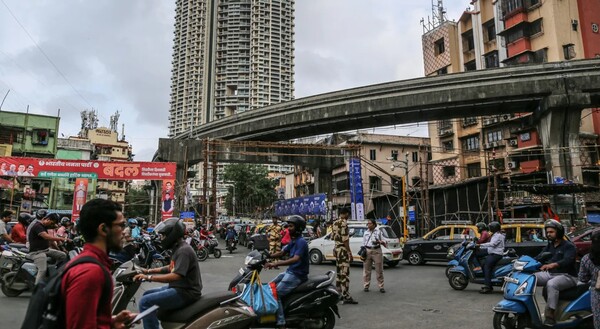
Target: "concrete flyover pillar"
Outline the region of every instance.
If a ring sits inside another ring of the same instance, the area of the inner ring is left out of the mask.
[[[543,101],[537,114],[539,120],[537,127],[543,145],[545,161],[547,170],[552,172],[552,176],[560,176],[575,182],[582,182],[582,175],[580,155],[580,141],[579,137],[580,133],[581,117],[582,108],[569,106],[575,97],[590,97],[582,93],[572,95],[552,95]]]

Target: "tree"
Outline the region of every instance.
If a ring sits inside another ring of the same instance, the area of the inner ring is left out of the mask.
[[[233,206],[234,188],[235,190],[235,206],[236,214],[245,214],[249,215],[259,212],[264,209],[270,207],[277,197],[275,189],[276,182],[268,177],[268,172],[267,168],[261,165],[245,164],[232,164],[225,167],[224,177],[225,181],[232,182],[234,186],[230,186],[225,201],[225,205],[228,213],[233,214]]]
[[[150,214],[150,206],[151,200],[148,191],[145,189],[140,189],[130,188],[126,196],[125,203],[125,207],[126,216],[129,218],[139,217],[148,218]]]

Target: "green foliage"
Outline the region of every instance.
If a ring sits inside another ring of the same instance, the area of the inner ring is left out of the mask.
[[[147,218],[150,214],[150,197],[148,191],[141,189],[135,189],[131,188],[126,195],[125,202],[125,216],[129,218],[136,217],[142,217]]]
[[[271,206],[276,199],[276,190],[275,192],[276,181],[268,177],[268,171],[265,166],[250,164],[230,164],[225,167],[224,180],[232,182],[235,187],[231,186],[228,189],[228,194],[225,200],[225,204],[228,214],[233,214],[233,198],[235,189],[235,214],[238,215],[242,214],[249,215],[255,214]]]

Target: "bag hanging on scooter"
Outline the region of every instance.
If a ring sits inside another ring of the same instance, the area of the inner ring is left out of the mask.
[[[259,275],[254,270],[251,280],[242,293],[241,298],[244,302],[253,308],[256,314],[260,316],[263,315],[274,314],[277,312],[278,306],[276,287],[275,283],[263,284],[261,283]]]

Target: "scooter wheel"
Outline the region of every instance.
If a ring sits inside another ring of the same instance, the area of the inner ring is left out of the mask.
[[[213,254],[215,258],[220,258],[222,254],[221,250],[216,248],[215,247]]]
[[[493,329],[522,329],[528,327],[527,322],[524,316],[522,315],[507,313],[503,313],[495,312],[493,319]]]
[[[4,278],[4,282],[2,282],[1,287],[2,292],[5,296],[10,297],[16,297],[22,294],[25,290],[18,290],[10,288],[6,282],[11,281],[12,281],[12,276],[17,274],[15,273],[8,273]]]
[[[458,290],[464,290],[468,285],[468,281],[465,276],[461,273],[450,273],[449,282],[450,285],[453,289]]]
[[[320,328],[327,329],[333,329],[335,326],[335,316],[334,312],[330,309],[328,309],[323,315],[321,318],[322,323],[323,321],[323,326]]]
[[[208,251],[204,248],[203,248],[196,251],[197,259],[200,261],[205,261],[208,257]]]

